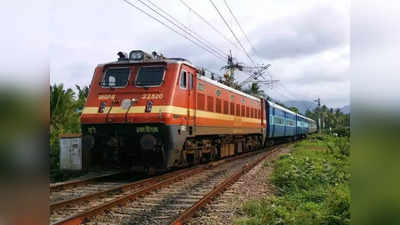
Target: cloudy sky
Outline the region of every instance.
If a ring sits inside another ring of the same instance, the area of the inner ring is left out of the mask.
[[[350,34],[349,30],[350,20],[350,3],[346,0],[329,1],[311,0],[250,1],[226,0],[249,38],[254,50],[249,44],[230,14],[223,0],[213,0],[216,5],[256,63],[272,64],[268,74],[279,83],[274,84],[272,89],[265,87],[267,93],[280,101],[293,100],[312,100],[320,97],[323,103],[333,107],[340,107],[350,103],[350,78],[349,74],[350,58]],[[169,57],[185,57],[196,65],[205,67],[214,72],[223,73],[220,69],[225,63],[162,25],[121,0],[89,0],[83,1],[72,0],[68,1],[53,1],[50,10],[50,83],[63,83],[67,87],[72,87],[76,84],[89,85],[96,64],[116,60],[118,51],[129,51],[133,49],[142,49],[149,52],[155,50]],[[156,5],[162,8],[210,43],[225,52],[231,50],[234,57],[240,62],[251,65],[244,52],[227,41],[182,4],[180,0],[150,0]],[[235,44],[235,40],[209,1],[183,0],[211,23],[226,37]],[[130,0],[131,3],[147,11],[156,17],[161,18],[136,0]],[[237,80],[245,80],[246,74],[237,74]]]

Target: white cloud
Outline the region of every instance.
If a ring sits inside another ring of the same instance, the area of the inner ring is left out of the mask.
[[[271,74],[294,92],[300,92],[299,98],[323,96],[328,105],[343,105],[349,103],[348,76],[347,69],[349,65],[349,42],[348,38],[349,4],[346,0],[322,3],[316,0],[304,1],[293,1],[284,0],[274,2],[257,0],[257,4],[246,1],[228,1],[232,9],[260,55],[256,59],[265,63],[272,63]],[[84,1],[73,0],[69,1],[55,1],[51,10],[52,18],[50,29],[51,37],[50,53],[51,61],[51,83],[64,83],[68,87],[78,85],[89,85],[96,64],[115,60],[117,52],[122,50],[141,49],[148,51],[156,50],[167,56],[186,58],[197,65],[204,66],[217,72],[224,63],[125,3],[121,1],[98,0]],[[244,53],[232,46],[201,21],[177,0],[171,1],[151,0],[156,4],[212,43],[227,52],[231,49],[233,54],[239,61],[250,64]],[[184,0],[192,7],[206,18],[226,36],[234,40],[231,34],[208,1]],[[222,0],[214,1],[247,49],[251,48],[230,16]],[[244,79],[244,74],[238,74],[238,80]],[[144,7],[135,0],[130,0],[135,4]]]

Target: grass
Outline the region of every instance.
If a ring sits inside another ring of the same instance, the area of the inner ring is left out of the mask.
[[[314,135],[307,139],[293,145],[292,153],[282,156],[273,163],[274,171],[270,178],[269,178],[278,191],[278,195],[265,197],[264,199],[246,202],[243,206],[243,212],[246,216],[235,221],[236,225],[286,224],[291,225],[303,224],[334,224],[341,225],[350,223],[350,191],[349,187],[350,179],[349,145],[348,138],[342,138],[327,136]]]

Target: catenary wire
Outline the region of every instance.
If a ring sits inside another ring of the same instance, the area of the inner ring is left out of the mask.
[[[227,54],[222,50],[217,47],[200,35],[184,24],[167,12],[160,7],[156,4],[150,0],[147,0],[148,4],[149,3],[167,16],[178,24],[185,29],[190,32],[197,37],[201,39],[214,49],[216,50],[223,55]]]
[[[228,42],[237,49],[240,50],[241,50],[237,45],[237,44],[230,39],[219,30],[200,14],[187,4],[184,0],[180,0],[181,3],[186,7],[195,15],[206,24],[213,30],[218,34],[225,40]]]
[[[210,50],[219,55],[225,58],[224,53],[219,52],[205,43],[197,37],[180,26],[175,22],[170,19],[162,14],[161,13],[150,6],[143,1],[141,0],[136,0],[145,6],[149,9],[157,14],[166,20],[171,23],[176,27],[188,35],[195,39],[199,42],[203,44],[202,45],[206,47]]]
[[[209,0],[211,4],[212,4],[214,8],[217,12],[221,18],[232,34],[236,40],[243,51],[252,63],[256,66],[256,63],[254,61],[243,46],[242,44],[234,32],[225,19],[212,0]]]
[[[153,16],[144,10],[140,8],[131,2],[127,0],[121,0],[123,1],[132,7],[133,7],[144,14],[166,27],[175,33],[181,36],[187,40],[191,42],[195,45],[201,48],[217,58],[224,62],[227,60],[225,58],[218,55],[204,47],[192,39],[183,34],[179,32],[175,29],[165,23],[159,19]]]
[[[250,41],[246,33],[240,24],[237,18],[234,14],[227,2],[228,1],[224,0],[224,2],[230,13],[234,19],[236,23],[240,29],[246,39],[253,51],[256,56],[257,54],[257,52]]]

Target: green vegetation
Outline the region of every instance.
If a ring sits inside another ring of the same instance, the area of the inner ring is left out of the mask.
[[[76,85],[77,92],[71,89],[64,89],[63,84],[57,85],[55,84],[50,87],[50,149],[49,155],[50,167],[50,181],[58,181],[66,179],[68,175],[60,172],[59,169],[59,136],[64,134],[79,133],[80,131],[80,122],[79,120],[81,112],[83,108],[88,94],[89,88],[87,87],[82,88]]]
[[[316,108],[312,111],[308,110],[306,111],[305,116],[306,116],[318,122],[318,119],[321,115],[321,122],[322,130],[327,133],[335,133],[339,136],[345,137],[346,136],[350,136],[350,114],[346,114],[342,113],[339,109],[328,108],[328,107],[324,105],[323,104],[321,108]],[[329,130],[330,127],[333,130]]]
[[[350,161],[349,163],[350,148],[349,139],[346,137],[338,137],[314,135],[294,145],[294,149],[290,154],[281,156],[274,164],[274,171],[270,179],[272,183],[277,189],[277,195],[269,197],[259,200],[246,202],[243,207],[243,211],[247,216],[236,221],[236,225],[280,224],[297,225],[314,224],[335,224],[339,225],[346,224],[350,224]]]

